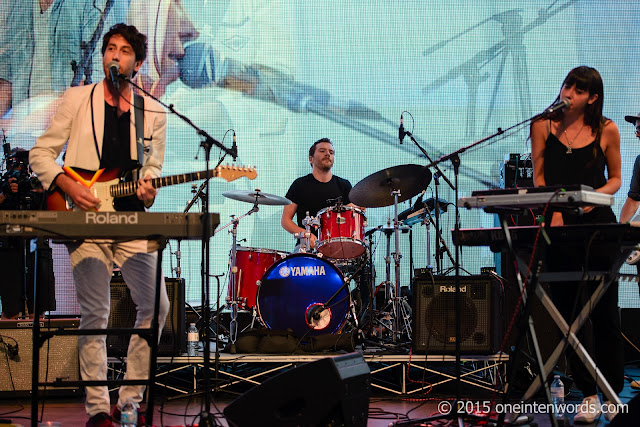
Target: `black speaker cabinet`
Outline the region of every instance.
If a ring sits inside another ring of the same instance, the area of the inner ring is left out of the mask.
[[[455,276],[417,276],[414,281],[413,292],[413,331],[412,344],[415,352],[422,353],[454,354],[456,345]],[[501,291],[498,283],[489,276],[460,276],[459,314],[461,318],[460,345],[461,352],[465,354],[492,354],[498,350],[502,340],[504,327],[501,312]]]
[[[32,320],[0,320],[0,397],[26,396],[31,394],[32,382]],[[79,369],[77,336],[67,336],[55,335],[44,343],[40,349],[39,366],[39,382],[52,382],[59,378],[66,381],[79,381]],[[42,320],[40,325],[42,332],[58,328],[77,328],[79,324],[79,319]],[[43,391],[43,395],[79,395],[81,391],[78,387],[47,387],[46,391],[42,385],[39,390]]]
[[[310,425],[367,426],[370,386],[370,370],[360,353],[351,353],[342,356],[330,357],[301,365],[280,374],[251,389],[236,399],[223,410],[228,423],[233,426],[266,425],[291,426]]]
[[[185,279],[165,278],[167,292],[170,303],[170,309],[160,339],[158,350],[158,356],[176,356],[182,354],[185,350],[186,343],[185,326]],[[111,298],[111,307],[108,328],[133,328],[136,316],[136,307],[132,299],[128,288],[121,277],[114,277],[111,282],[110,294]],[[107,348],[108,356],[117,357],[126,356],[129,340],[128,336],[109,335],[107,339]]]

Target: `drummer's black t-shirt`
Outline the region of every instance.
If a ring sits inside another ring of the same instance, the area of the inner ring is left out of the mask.
[[[295,180],[291,185],[286,195],[288,199],[297,204],[297,224],[303,228],[302,221],[306,216],[307,210],[310,216],[316,216],[319,211],[323,208],[337,204],[329,200],[342,197],[342,204],[350,204],[348,195],[352,187],[349,181],[333,175],[329,182],[323,183],[317,180],[311,173]]]

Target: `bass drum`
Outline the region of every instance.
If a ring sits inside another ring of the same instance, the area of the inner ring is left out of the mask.
[[[344,283],[342,273],[332,263],[312,254],[298,253],[289,256],[273,264],[264,275],[258,290],[257,307],[259,315],[265,325],[270,329],[279,330],[291,329],[297,337],[334,333],[340,330],[345,321],[349,306],[349,296],[347,286],[340,290]],[[325,304],[335,295],[326,308]]]

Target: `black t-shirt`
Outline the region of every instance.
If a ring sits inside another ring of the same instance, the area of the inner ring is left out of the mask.
[[[288,199],[297,204],[297,224],[303,228],[302,221],[306,216],[307,210],[310,216],[316,216],[317,212],[326,207],[331,206],[337,202],[329,200],[342,197],[341,203],[346,205],[350,203],[348,195],[352,187],[349,181],[333,175],[329,182],[323,183],[317,180],[311,173],[295,180],[291,185],[286,195]]]
[[[628,197],[635,201],[640,201],[640,155],[636,157],[634,164],[632,177],[628,194]]]

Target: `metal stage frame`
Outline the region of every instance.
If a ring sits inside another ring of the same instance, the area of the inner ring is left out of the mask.
[[[394,354],[384,354],[368,351],[361,352],[371,371],[371,387],[377,389],[399,395],[417,395],[430,392],[437,387],[456,380],[455,363],[456,359],[454,355]],[[345,353],[281,354],[242,354],[220,353],[218,361],[217,381],[212,378],[213,382],[217,384],[217,390],[238,394],[233,386],[257,386],[276,374],[301,364],[325,358],[339,356]],[[198,371],[204,368],[204,360],[202,356],[157,357],[156,386],[176,393],[175,399],[199,392],[198,380],[203,375]],[[501,353],[491,355],[465,355],[461,357],[462,369],[461,380],[464,385],[471,386],[501,394],[506,391],[506,363],[509,359],[507,354]],[[109,375],[116,376],[123,375],[126,359],[109,357]],[[215,376],[216,372],[215,359],[212,354],[210,369]],[[191,381],[185,380],[185,376],[190,377]]]

